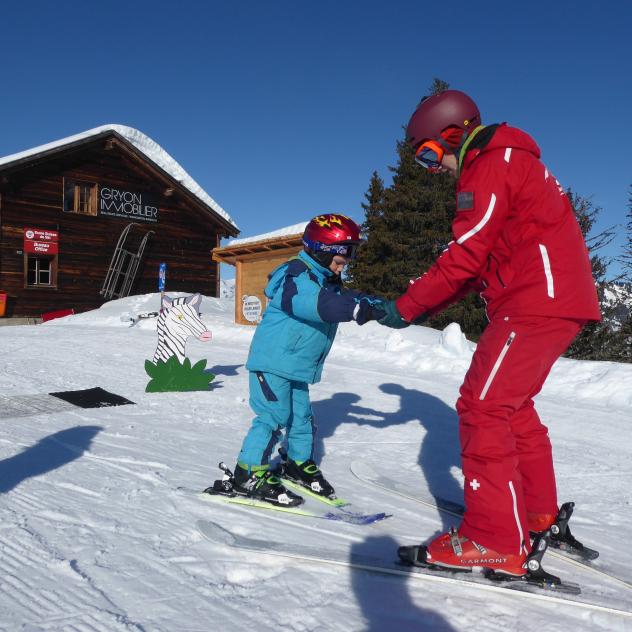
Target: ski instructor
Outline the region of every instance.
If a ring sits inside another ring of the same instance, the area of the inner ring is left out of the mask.
[[[458,90],[448,90],[422,100],[408,123],[407,136],[414,149],[416,162],[431,172],[447,172],[456,177],[456,213],[452,224],[453,240],[424,275],[411,282],[406,292],[396,300],[383,304],[387,314],[380,323],[398,329],[425,315],[436,313],[472,289],[477,289],[486,303],[489,322],[478,343],[457,402],[464,482],[465,512],[460,527],[433,540],[427,547],[406,547],[426,558],[412,560],[460,570],[480,566],[508,576],[526,575],[525,561],[530,549],[530,532],[546,531],[556,519],[558,509],[555,477],[547,428],[540,421],[532,400],[542,387],[550,369],[587,322],[600,320],[601,316],[587,248],[566,193],[540,159],[540,149],[529,135],[504,123],[482,126],[478,107],[470,97]]]

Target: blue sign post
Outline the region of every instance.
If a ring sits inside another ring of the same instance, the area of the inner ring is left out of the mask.
[[[165,290],[166,276],[166,267],[167,267],[166,263],[161,263],[159,267],[159,272],[158,289],[161,294],[161,300]]]

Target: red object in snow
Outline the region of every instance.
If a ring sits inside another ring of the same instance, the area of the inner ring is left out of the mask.
[[[74,315],[74,308],[64,309],[47,312],[41,315],[43,323],[52,320],[70,315]]]

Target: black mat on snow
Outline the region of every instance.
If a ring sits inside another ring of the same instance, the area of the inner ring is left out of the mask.
[[[82,408],[95,408],[133,404],[135,403],[123,397],[107,391],[99,387],[89,389],[50,393],[48,394]]]

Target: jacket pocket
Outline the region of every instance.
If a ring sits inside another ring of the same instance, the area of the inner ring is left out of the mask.
[[[283,346],[287,351],[292,352],[301,344],[303,336],[303,329],[305,326],[300,324],[293,319],[286,319],[285,323],[285,332]]]
[[[275,402],[279,400],[278,399],[266,380],[264,374],[257,370],[256,375],[259,383],[263,394],[267,401]]]
[[[495,363],[491,371],[479,396],[479,400],[484,400],[501,365],[508,351],[516,336],[516,333],[512,331],[509,336],[497,358]]]
[[[486,290],[485,295],[491,298],[503,292],[511,283],[514,277],[514,271],[507,261],[500,262],[495,255],[490,253],[487,263],[487,268],[485,272],[481,277],[485,284]]]

